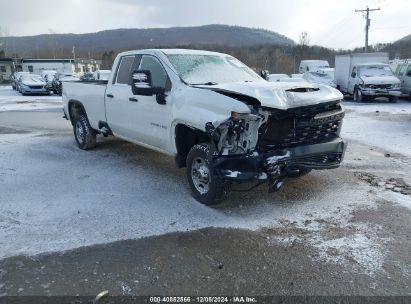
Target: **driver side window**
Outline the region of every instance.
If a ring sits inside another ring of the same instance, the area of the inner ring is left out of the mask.
[[[351,77],[354,78],[356,77],[356,67],[354,67],[351,74]]]
[[[144,55],[141,60],[140,66],[139,70],[148,70],[151,72],[152,84],[153,87],[157,87],[164,88],[169,91],[169,85],[170,81],[166,72],[161,64],[158,60],[158,59],[152,56],[146,55]]]

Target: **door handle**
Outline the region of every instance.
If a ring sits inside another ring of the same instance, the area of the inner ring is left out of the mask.
[[[110,98],[114,98],[114,95],[109,93],[110,94],[106,94],[106,96]]]
[[[129,100],[130,101],[134,102],[138,102],[138,99],[134,97],[130,97]]]

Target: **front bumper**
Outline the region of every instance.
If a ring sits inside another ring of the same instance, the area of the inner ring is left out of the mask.
[[[37,89],[25,88],[21,88],[21,92],[25,94],[49,94],[49,90],[45,88]]]
[[[330,142],[299,146],[266,152],[263,153],[255,151],[249,154],[241,155],[216,155],[213,160],[215,172],[221,179],[239,182],[245,182],[253,180],[263,180],[284,178],[288,172],[300,169],[314,169],[318,170],[338,168],[343,159],[347,145],[345,141],[338,137]]]
[[[389,89],[375,89],[363,88],[365,89],[361,89],[362,94],[368,96],[392,96],[397,97],[401,96],[401,92],[400,89],[391,90]]]

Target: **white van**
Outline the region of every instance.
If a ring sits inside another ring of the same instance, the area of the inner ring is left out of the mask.
[[[399,63],[395,71],[395,75],[398,77],[401,82],[401,91],[402,93],[407,95],[407,96],[411,97],[411,59],[407,59],[402,61],[402,63]]]
[[[330,67],[328,61],[324,60],[302,60],[299,67],[299,73],[303,74],[307,72],[316,72],[320,69],[328,68]]]

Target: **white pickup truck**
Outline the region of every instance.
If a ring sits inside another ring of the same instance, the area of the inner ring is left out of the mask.
[[[153,49],[120,53],[115,60],[110,78],[106,81],[69,82],[64,85],[63,94],[64,115],[72,123],[76,142],[81,149],[93,148],[96,144],[96,134],[114,135],[126,140],[173,156],[179,168],[186,167],[188,180],[194,196],[199,201],[208,205],[221,201],[232,182],[269,182],[269,191],[278,191],[286,177],[297,177],[308,173],[313,169],[327,169],[339,167],[347,145],[339,136],[345,111],[340,104],[343,97],[339,91],[330,87],[305,83],[267,82],[241,62],[229,55],[206,51],[171,49]]]

